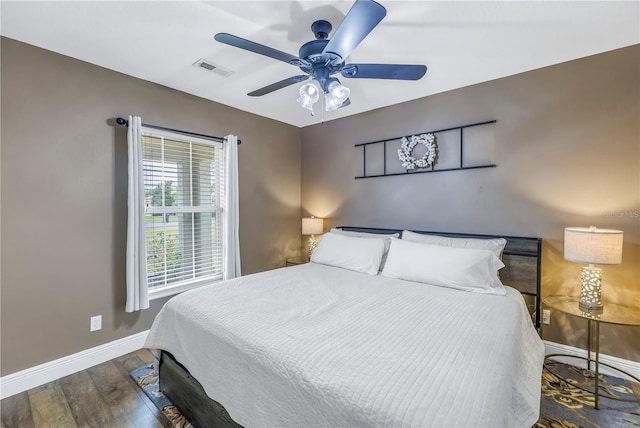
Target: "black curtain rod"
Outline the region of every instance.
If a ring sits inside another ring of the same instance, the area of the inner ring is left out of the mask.
[[[203,134],[195,133],[187,131],[179,130],[155,125],[145,124],[143,122],[142,126],[149,128],[168,131],[193,136],[206,138],[222,142],[224,142],[224,137],[220,137]],[[128,126],[128,120],[121,117],[117,117],[116,121],[118,125],[123,125]],[[238,145],[241,144],[241,140],[238,138]]]

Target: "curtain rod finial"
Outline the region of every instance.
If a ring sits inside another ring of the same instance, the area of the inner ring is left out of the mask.
[[[119,117],[116,119],[116,123],[119,125],[128,125],[128,121],[126,119]]]

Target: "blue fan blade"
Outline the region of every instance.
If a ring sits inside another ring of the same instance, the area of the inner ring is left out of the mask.
[[[310,77],[307,75],[297,75],[272,84],[259,89],[249,93],[246,95],[253,96],[261,96],[294,84],[308,79]]]
[[[424,76],[427,70],[426,65],[381,64],[348,64],[343,69],[341,73],[344,78],[360,78],[383,79],[410,80],[418,80]]]
[[[305,61],[297,57],[270,47],[253,42],[227,33],[219,33],[214,36],[216,41],[235,47],[259,54],[294,65],[298,66],[305,62]]]
[[[360,43],[378,24],[386,16],[386,9],[381,5],[371,0],[357,0],[342,22],[329,42],[324,48],[323,53],[331,57],[332,63],[337,65],[345,60]]]

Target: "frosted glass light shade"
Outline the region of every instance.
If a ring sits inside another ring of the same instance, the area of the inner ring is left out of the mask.
[[[620,264],[622,260],[623,232],[619,230],[603,229],[598,229],[594,227],[587,228],[575,227],[565,228],[564,239],[564,258],[570,261],[582,263],[606,265]]]
[[[325,94],[325,111],[332,111],[337,109],[342,106],[350,94],[350,89],[341,85],[337,80],[335,80],[328,84],[327,91]]]
[[[308,217],[310,218],[302,218],[302,235],[314,235],[323,233],[323,218]]]
[[[315,81],[305,84],[300,88],[299,93],[300,97],[296,100],[302,107],[307,109],[313,112],[313,105],[318,101],[320,96],[319,91],[314,83]]]

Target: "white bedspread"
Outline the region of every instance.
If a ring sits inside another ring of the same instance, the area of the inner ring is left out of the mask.
[[[235,421],[246,427],[531,427],[538,419],[541,375],[544,347],[531,322],[521,295],[509,286],[507,296],[484,295],[377,276],[371,276],[333,267],[311,263],[243,277],[184,293],[171,299],[157,316],[146,342],[146,347],[167,350],[200,381],[208,395],[223,405]]]

